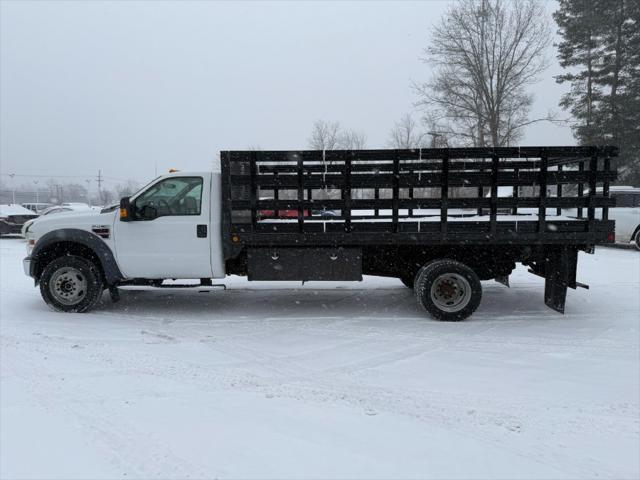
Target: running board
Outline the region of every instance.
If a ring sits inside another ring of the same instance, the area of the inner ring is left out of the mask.
[[[226,290],[226,285],[224,284],[201,285],[197,284],[170,284],[168,285],[155,286],[145,285],[128,285],[118,286],[117,288],[121,290],[132,291],[163,291],[167,290],[188,291],[202,292],[203,293],[221,290]]]

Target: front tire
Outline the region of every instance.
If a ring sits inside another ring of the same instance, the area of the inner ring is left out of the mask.
[[[65,255],[55,259],[44,268],[40,280],[40,289],[42,297],[49,306],[55,310],[66,312],[86,312],[92,309],[101,298],[104,290],[104,284],[100,270],[93,262],[79,256]]]
[[[417,276],[414,289],[417,300],[434,318],[444,321],[460,321],[470,316],[479,306],[482,295],[482,287],[478,276],[471,268],[460,262],[447,259],[430,262],[421,269]]]
[[[637,229],[634,239],[635,243],[635,248],[638,250],[640,250],[640,228]]]

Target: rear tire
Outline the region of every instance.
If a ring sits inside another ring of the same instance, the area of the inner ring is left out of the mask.
[[[434,318],[444,321],[460,321],[470,316],[479,306],[482,295],[482,288],[478,275],[470,268],[464,264],[454,260],[444,259],[430,262],[419,271],[415,284],[415,294],[419,304],[423,306]]]
[[[55,259],[44,268],[40,280],[40,289],[42,297],[49,306],[55,310],[66,312],[86,312],[92,309],[101,298],[104,290],[104,285],[100,269],[93,262],[79,256],[65,255]]]

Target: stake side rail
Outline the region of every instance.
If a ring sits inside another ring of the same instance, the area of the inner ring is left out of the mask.
[[[386,244],[567,244],[584,246],[613,242],[614,222],[608,220],[608,208],[616,205],[607,187],[617,177],[610,160],[617,155],[617,148],[609,146],[588,147],[528,147],[383,150],[291,151],[227,151],[221,153],[224,254],[228,259],[244,245],[332,245],[336,246]]]

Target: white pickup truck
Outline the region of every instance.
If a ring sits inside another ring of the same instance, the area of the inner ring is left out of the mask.
[[[414,290],[419,304],[439,320],[463,320],[479,306],[482,292],[480,281],[494,279],[506,283],[517,261],[546,279],[545,303],[562,313],[567,289],[582,286],[575,278],[578,250],[592,252],[595,244],[615,242],[614,222],[607,218],[607,209],[614,204],[608,196],[609,182],[616,178],[608,159],[617,153],[614,147],[519,147],[515,148],[331,151],[221,152],[221,172],[176,172],[161,176],[116,206],[95,212],[53,215],[35,220],[26,233],[29,254],[24,260],[25,273],[33,278],[46,302],[59,311],[84,312],[95,306],[107,289],[116,302],[119,287],[144,285],[150,288],[172,288],[167,279],[198,279],[204,287],[229,274],[245,275],[250,280],[310,280],[359,281],[363,274],[395,277]],[[539,196],[517,196],[517,187],[539,185]],[[588,184],[587,194],[576,196],[563,195],[562,186],[573,185],[575,193]],[[476,197],[458,197],[449,191],[462,187],[477,193]],[[589,163],[589,170],[567,170],[567,165]],[[497,192],[505,186],[516,193],[506,199]],[[552,198],[545,194],[550,187],[559,190]],[[605,190],[596,196],[597,185]],[[576,216],[565,213],[573,207]],[[437,188],[438,197],[428,193]],[[332,216],[317,214],[330,211]],[[557,217],[547,213],[557,210]]]

